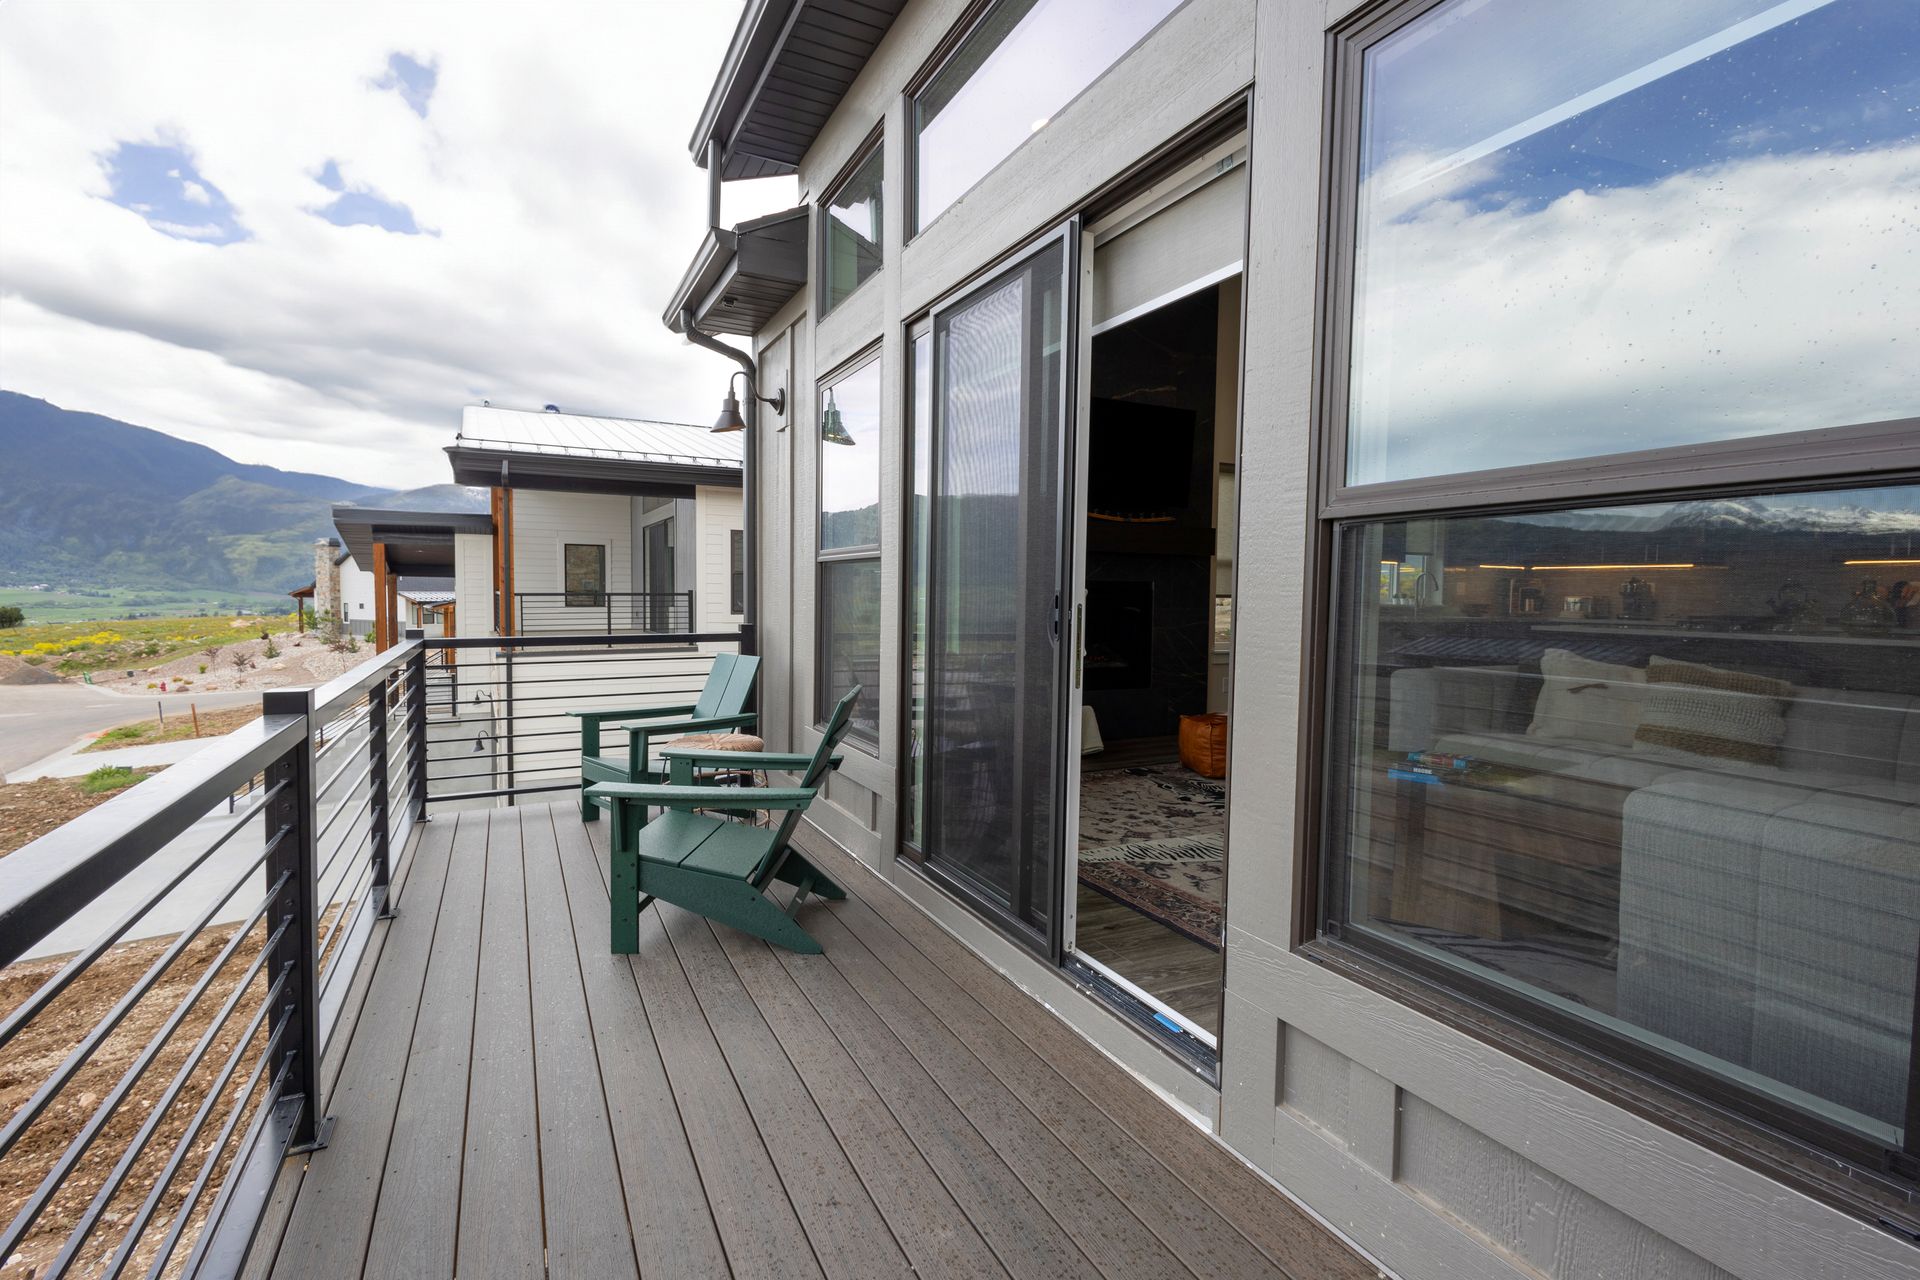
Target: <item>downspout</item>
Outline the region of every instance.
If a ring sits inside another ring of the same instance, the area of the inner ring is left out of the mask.
[[[742,415],[747,427],[744,432],[742,480],[743,528],[743,609],[738,650],[743,654],[757,654],[757,568],[758,564],[756,499],[758,462],[757,451],[757,429],[759,398],[757,363],[751,355],[705,334],[696,328],[691,309],[680,312],[680,329],[689,342],[732,359],[742,368],[748,378],[748,394],[742,404]]]

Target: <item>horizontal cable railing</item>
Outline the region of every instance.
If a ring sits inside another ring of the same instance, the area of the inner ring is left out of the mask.
[[[427,705],[426,652],[417,636],[320,688],[267,692],[261,717],[0,861],[0,1072],[22,1096],[0,1131],[0,1255],[8,1270],[37,1277],[237,1274],[285,1155],[325,1142],[318,1064],[340,1024],[344,997],[387,901],[393,857],[424,812]]]
[[[581,722],[568,712],[693,705],[699,697],[716,653],[738,651],[738,633],[722,632],[675,636],[516,637],[509,639],[426,639],[428,651],[443,647],[455,652],[459,694],[449,709],[434,705],[426,726],[425,790],[428,804],[520,798],[578,787],[582,741]],[[601,749],[624,754],[628,738],[616,725],[605,728]]]
[[[517,593],[514,597],[515,630],[519,636],[658,634],[688,634],[695,626],[694,592],[680,592],[559,592]]]
[[[18,1098],[0,1133],[0,1260],[37,1280],[69,1276],[235,1276],[242,1268],[286,1156],[324,1146],[330,1127],[319,1064],[349,1026],[347,998],[381,920],[390,918],[394,862],[431,803],[505,804],[578,786],[582,730],[568,711],[688,706],[697,701],[715,653],[737,651],[737,633],[424,638],[418,632],[323,687],[266,692],[261,717],[0,861],[0,1071]],[[626,734],[609,725],[602,749],[624,752]]]

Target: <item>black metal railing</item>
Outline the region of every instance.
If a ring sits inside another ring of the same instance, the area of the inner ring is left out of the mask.
[[[406,641],[322,687],[264,693],[262,717],[0,861],[0,963],[10,1005],[0,1017],[0,1069],[32,1091],[0,1130],[0,1160],[15,1208],[0,1237],[0,1260],[35,1276],[235,1276],[242,1268],[286,1155],[325,1146],[330,1127],[322,1064],[348,1018],[347,995],[389,904],[394,862],[432,803],[497,804],[577,787],[582,737],[572,709],[692,705],[716,653],[737,648],[738,634],[440,638],[409,631]],[[609,728],[607,750],[624,751],[625,735]]]
[[[682,634],[668,639],[655,635],[522,636],[509,639],[429,637],[423,642],[429,654],[446,652],[459,678],[449,704],[434,702],[425,735],[428,804],[504,800],[574,789],[580,777],[581,726],[568,711],[690,705],[698,700],[715,653],[738,650],[738,632]],[[604,749],[612,754],[626,751],[625,733],[611,725],[604,732]],[[438,697],[438,688],[429,682],[430,696]]]
[[[328,1128],[319,1069],[377,920],[385,915],[394,855],[426,810],[427,652],[416,632],[405,642],[321,688],[266,692],[262,718],[0,860],[0,956],[12,1001],[0,1022],[0,1063],[32,1092],[0,1129],[0,1149],[17,1206],[0,1234],[0,1258],[34,1276],[233,1275],[240,1269],[285,1155],[324,1144]]]
[[[694,592],[559,592],[515,593],[514,630],[519,636],[657,634],[689,634],[695,629]]]

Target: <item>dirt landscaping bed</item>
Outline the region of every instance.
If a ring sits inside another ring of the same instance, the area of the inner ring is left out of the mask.
[[[125,784],[106,789],[89,790],[86,778],[48,778],[24,782],[0,785],[0,858],[11,853],[125,790]],[[139,778],[158,772],[158,768],[145,768],[132,771]]]
[[[78,1134],[234,935],[235,926],[224,926],[195,937],[31,1125],[0,1164],[0,1215],[11,1222]],[[251,964],[265,938],[258,925],[231,956],[105,1122],[91,1146],[61,1181],[43,1212],[15,1252],[0,1262],[0,1275],[24,1277],[39,1274],[55,1259],[67,1237],[86,1212]],[[175,941],[163,936],[115,946],[88,968],[0,1052],[0,1111],[14,1116],[99,1021]],[[73,1275],[97,1274],[136,1224],[143,1206],[265,996],[266,983],[257,975],[218,1030],[206,1054],[159,1119],[74,1264]],[[146,1270],[236,1104],[243,1110],[236,1132],[242,1132],[258,1095],[241,1096],[249,1069],[267,1043],[264,1029],[255,1033],[222,1092],[139,1234],[131,1274]],[[64,964],[67,956],[18,963],[0,971],[0,1008],[12,1011]],[[226,1171],[229,1155],[220,1155],[166,1274],[178,1272]]]
[[[189,705],[175,710],[165,720],[151,719],[104,730],[82,752],[93,752],[197,738],[209,738],[225,735],[259,718],[262,713],[257,705],[196,713]]]

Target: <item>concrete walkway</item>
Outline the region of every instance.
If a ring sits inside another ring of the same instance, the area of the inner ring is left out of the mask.
[[[259,703],[259,691],[223,691],[182,695],[124,694],[75,682],[42,685],[0,686],[0,781],[18,781],[35,775],[24,772],[25,767],[61,753],[64,749],[85,744],[86,736],[123,724],[154,718],[163,705],[169,717],[188,714],[189,705],[197,705],[202,712]]]
[[[118,766],[133,768],[171,765],[184,760],[217,738],[205,737],[91,752],[83,750],[93,739],[86,739],[18,770],[9,776],[8,781],[18,782],[44,778],[80,777],[101,767]]]

